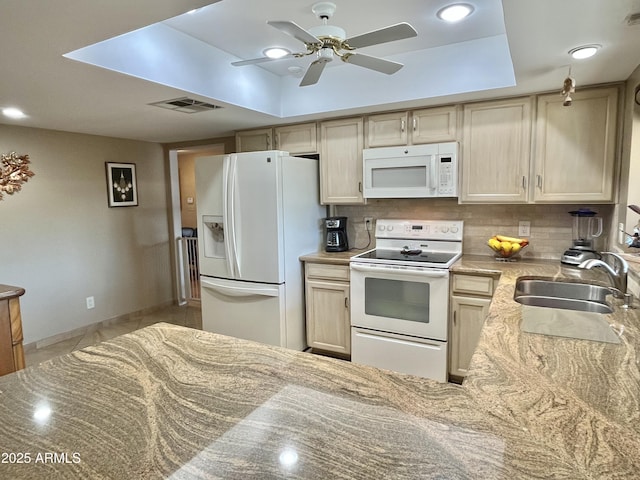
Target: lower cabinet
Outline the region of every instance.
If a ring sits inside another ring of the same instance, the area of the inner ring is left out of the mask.
[[[349,357],[351,352],[349,296],[349,266],[314,263],[306,262],[305,267],[306,320],[307,336],[307,343],[312,350],[337,354],[342,358]]]
[[[477,345],[484,322],[486,318],[493,293],[495,280],[492,276],[457,274],[453,274],[451,282],[451,292],[449,356],[449,374],[452,379],[460,381],[466,376],[471,358]]]

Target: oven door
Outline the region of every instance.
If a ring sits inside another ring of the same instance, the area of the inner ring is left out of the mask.
[[[351,322],[352,326],[443,341],[447,341],[448,325],[449,272],[445,269],[418,267],[388,266],[374,264],[351,262]]]

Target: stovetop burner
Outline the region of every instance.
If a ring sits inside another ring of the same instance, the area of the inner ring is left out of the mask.
[[[455,257],[457,253],[439,252],[431,252],[419,250],[409,250],[375,249],[356,256],[356,260],[364,259],[388,261],[397,261],[423,263],[440,264],[445,265]]]

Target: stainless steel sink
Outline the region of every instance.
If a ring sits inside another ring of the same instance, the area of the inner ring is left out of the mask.
[[[545,277],[524,276],[517,279],[515,287],[514,300],[523,305],[571,310],[604,314],[612,313],[613,309],[610,303],[606,301],[606,296],[613,294],[609,288],[591,284]]]

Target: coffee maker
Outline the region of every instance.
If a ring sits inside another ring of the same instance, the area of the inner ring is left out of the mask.
[[[564,252],[560,262],[570,265],[578,265],[583,262],[590,259],[597,259],[601,258],[600,254],[595,250],[595,239],[602,234],[602,217],[596,217],[597,213],[587,208],[583,208],[578,210],[569,212],[573,218],[572,229],[572,246]]]
[[[338,252],[347,251],[349,248],[347,234],[347,217],[329,217],[325,219],[326,235],[325,250],[328,252]]]

